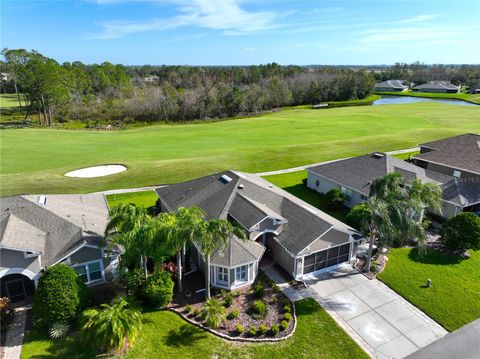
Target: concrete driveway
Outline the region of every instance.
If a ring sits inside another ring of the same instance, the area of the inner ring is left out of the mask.
[[[344,267],[305,281],[310,286],[301,292],[303,297],[313,296],[334,318],[372,357],[381,359],[388,358],[400,359],[424,347],[447,334],[447,331],[434,321],[378,280],[370,280],[349,266]]]

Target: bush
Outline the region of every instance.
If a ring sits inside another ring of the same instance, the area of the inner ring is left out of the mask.
[[[144,273],[141,269],[135,269],[132,271],[122,272],[119,279],[120,283],[126,290],[127,294],[131,294],[139,297],[145,284],[146,279]]]
[[[187,305],[185,309],[186,314],[187,313],[190,313],[191,312],[193,308],[192,309],[192,305]]]
[[[255,300],[257,301],[254,301],[252,306],[251,309],[251,316],[256,319],[261,319],[266,317],[267,311],[267,306],[265,302],[260,300]]]
[[[278,325],[274,324],[273,324],[270,329],[270,332],[272,336],[276,336],[279,332],[280,330]]]
[[[143,295],[146,300],[151,304],[157,307],[162,307],[166,305],[172,301],[173,295],[174,283],[169,272],[158,271],[149,276],[146,281],[143,291]]]
[[[283,308],[283,311],[286,313],[291,313],[291,309],[292,311],[290,304],[285,304]]]
[[[258,329],[258,333],[261,335],[262,335],[266,333],[268,329],[266,325],[265,324],[261,324]]]
[[[0,319],[1,331],[2,333],[7,331],[8,326],[12,321],[14,317],[14,310],[11,304],[10,298],[6,297],[2,297],[1,299],[0,297]]]
[[[236,327],[236,331],[238,334],[242,334],[244,332],[244,328],[239,322],[237,325],[236,323],[235,329]]]
[[[289,322],[285,320],[282,320],[280,324],[280,330],[283,331],[287,329],[289,325]]]
[[[205,320],[206,325],[212,328],[218,328],[226,317],[226,311],[224,307],[220,303],[217,299],[212,298],[206,301],[203,311],[202,309],[201,317]]]
[[[285,321],[290,322],[293,318],[291,314],[292,313],[285,313],[283,316],[283,320],[287,320]]]
[[[201,315],[201,310],[199,308],[195,308],[194,310],[193,308],[192,315],[195,317],[199,317],[200,313]]]
[[[464,252],[470,249],[475,250],[480,250],[480,217],[471,212],[464,212],[448,219],[442,227],[441,236],[441,240],[444,245],[453,252]]]
[[[261,283],[257,283],[253,286],[254,296],[257,298],[261,298],[263,297],[265,293],[265,289],[263,285]]]
[[[341,208],[345,200],[345,196],[341,191],[341,190],[337,188],[334,188],[330,190],[325,194],[325,199],[327,200],[328,206],[332,209],[337,209]]]
[[[224,301],[224,305],[226,308],[230,307],[233,303],[233,295],[234,294],[230,293],[225,297]]]
[[[350,210],[345,219],[347,224],[360,231],[364,231],[367,229],[370,219],[371,214],[367,204],[365,202],[360,204],[356,205]]]
[[[268,283],[269,286],[273,288],[276,284],[276,283],[273,279],[269,279],[267,283]]]
[[[43,325],[50,325],[57,322],[70,322],[76,319],[89,302],[89,295],[87,287],[81,278],[74,269],[64,264],[57,264],[47,269],[44,274],[40,277],[34,299],[34,311],[36,319]]]
[[[236,291],[234,294],[235,297],[239,297],[241,294],[241,292],[240,291]]]
[[[227,318],[230,320],[235,319],[239,317],[239,311],[237,309],[233,309],[228,315]]]
[[[63,337],[66,336],[70,328],[70,324],[65,322],[57,322],[52,325],[49,330],[49,334],[50,338],[54,339],[58,339]]]
[[[257,329],[253,326],[251,326],[248,330],[248,334],[251,336],[256,336],[257,334]]]
[[[281,292],[281,288],[276,284],[273,286],[272,287],[273,291],[278,294],[279,293]]]

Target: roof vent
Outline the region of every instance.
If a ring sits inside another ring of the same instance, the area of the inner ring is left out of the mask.
[[[220,181],[226,184],[232,181],[232,178],[227,175],[223,175],[220,177]]]
[[[384,156],[384,154],[380,153],[374,153],[372,156],[372,157],[377,158],[383,158]]]
[[[238,187],[238,189],[244,189],[244,185],[243,184],[239,184]]]
[[[48,198],[44,195],[40,195],[42,196],[39,196],[38,201],[39,204],[46,205],[47,199]]]

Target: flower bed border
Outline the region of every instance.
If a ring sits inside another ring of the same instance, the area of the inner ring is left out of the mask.
[[[189,323],[197,327],[207,331],[214,335],[219,337],[223,339],[235,342],[248,342],[252,343],[259,342],[277,342],[282,341],[291,337],[294,333],[296,329],[297,324],[296,309],[294,303],[289,299],[292,309],[292,313],[293,327],[290,333],[283,337],[277,338],[259,338],[237,337],[233,337],[219,332],[215,330],[193,320],[189,318],[180,311],[176,309],[170,307],[164,308],[167,310],[175,313]]]

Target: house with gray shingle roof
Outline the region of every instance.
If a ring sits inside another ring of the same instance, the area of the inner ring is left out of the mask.
[[[406,91],[410,88],[404,83],[407,83],[403,80],[389,80],[378,83],[375,84],[374,89],[377,92],[401,92]]]
[[[35,285],[44,269],[59,263],[64,263],[73,267],[85,281],[89,285],[96,285],[104,282],[114,269],[116,264],[116,256],[105,255],[105,249],[101,246],[101,241],[108,219],[108,208],[103,195],[90,194],[86,195],[23,195],[0,198],[0,268],[1,296],[8,296],[14,301],[25,299],[33,294]]]
[[[428,83],[416,86],[412,90],[416,92],[433,93],[459,93],[461,87],[453,84],[449,81],[429,81]]]
[[[210,272],[212,276],[211,281],[216,288],[234,289],[252,283],[257,275],[260,260],[265,255],[270,257],[295,279],[302,279],[309,275],[331,269],[350,261],[354,255],[354,242],[363,238],[352,228],[256,175],[233,171],[225,171],[189,181],[163,187],[156,190],[160,210],[166,212],[174,211],[181,207],[190,207],[195,206],[203,210],[207,219],[225,219],[235,223],[244,229],[248,239],[244,241],[234,237],[229,238],[226,248],[219,249],[212,255]],[[204,272],[205,261],[194,242],[190,252],[191,257]]]
[[[345,206],[351,207],[368,200],[370,187],[375,178],[382,177],[389,173],[400,173],[408,183],[417,177],[420,181],[438,184],[443,190],[443,202],[441,212],[436,214],[446,218],[451,217],[480,203],[480,186],[470,182],[462,182],[450,175],[423,168],[384,153],[377,152],[319,165],[307,169],[308,175],[307,186],[321,193],[325,193],[334,188],[340,189],[345,196]]]

